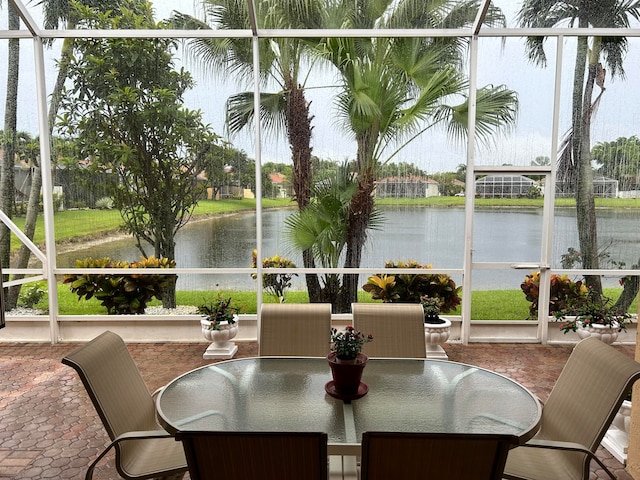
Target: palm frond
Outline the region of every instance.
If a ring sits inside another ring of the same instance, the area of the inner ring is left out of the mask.
[[[495,140],[495,133],[505,133],[515,126],[518,112],[518,104],[517,93],[508,89],[503,85],[495,87],[490,86],[479,89],[477,93],[476,104],[476,121],[475,128],[476,138],[480,144],[487,146]],[[467,97],[464,102],[453,106],[442,106],[436,115],[439,121],[447,121],[447,131],[450,137],[457,142],[464,142],[468,132],[468,112],[469,106]]]
[[[229,97],[226,103],[227,119],[226,124],[230,133],[237,133],[248,125],[251,125],[254,119],[254,96],[253,92],[242,92]],[[285,102],[284,96],[280,93],[260,93],[260,117],[261,123],[266,130],[278,133],[286,131],[286,125],[284,116]]]

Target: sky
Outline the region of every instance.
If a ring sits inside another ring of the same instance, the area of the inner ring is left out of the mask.
[[[500,40],[482,38],[480,42],[478,85],[504,85],[518,92],[520,105],[517,128],[505,136],[498,137],[495,144],[476,150],[476,163],[486,165],[528,165],[538,156],[554,156],[551,151],[552,112],[553,104],[555,40],[548,40],[547,53],[551,63],[545,68],[539,68],[527,62],[524,50],[524,39],[510,37],[502,47]],[[625,61],[627,82],[607,80],[607,88],[592,128],[593,142],[614,140],[618,137],[636,135],[640,124],[637,91],[631,88],[631,80],[640,77],[640,39],[630,39],[630,53]],[[331,91],[326,88],[334,78],[327,72],[314,72],[308,80],[307,98],[311,101],[310,113],[314,116],[312,144],[314,154],[324,159],[338,161],[355,158],[356,146],[344,127],[337,121]],[[185,102],[188,107],[202,109],[205,121],[218,133],[224,135],[224,102],[228,96],[247,88],[230,79],[209,74],[192,62],[186,62],[185,67],[190,70],[196,81],[196,88],[185,95]],[[429,173],[456,170],[457,166],[466,162],[466,145],[457,145],[448,140],[442,129],[435,128],[426,133],[399,154],[393,161],[413,163]],[[18,129],[37,134],[37,112],[34,100],[33,52],[29,40],[21,42],[21,74]],[[565,131],[570,122],[569,109],[575,39],[565,39],[564,70],[562,84],[563,99],[560,112],[560,132]],[[285,139],[270,132],[262,132],[262,161],[289,163],[289,148]],[[196,7],[193,0],[158,0],[153,3],[157,19],[167,18],[173,9],[195,15]],[[46,75],[49,92],[55,79],[54,59],[59,53],[61,42],[57,41],[46,53],[47,59]],[[509,0],[497,0],[493,2],[505,12],[509,27],[515,27],[515,16],[520,2]],[[237,147],[254,156],[253,133],[249,132],[228,139]],[[6,65],[6,40],[0,43],[0,65]],[[6,28],[6,2],[0,14],[0,28]],[[36,21],[41,17],[32,2],[29,7]],[[0,102],[0,115],[4,116],[4,94]]]

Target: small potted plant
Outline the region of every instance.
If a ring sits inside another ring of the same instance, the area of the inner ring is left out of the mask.
[[[578,302],[564,310],[555,313],[555,317],[557,321],[562,321],[560,328],[565,334],[571,331],[576,332],[581,339],[591,336],[595,336],[604,342],[609,344],[614,342],[617,338],[619,332],[626,331],[626,326],[631,315],[627,312],[618,310],[615,306],[610,304],[610,299],[590,290],[583,301]],[[573,316],[573,319],[567,320],[566,316]]]
[[[203,356],[206,359],[212,358],[223,359],[229,359],[233,357],[237,351],[238,347],[231,340],[237,335],[238,329],[238,309],[232,305],[231,297],[225,298],[219,295],[216,300],[202,304],[197,307],[197,312],[203,316],[200,322],[203,335],[207,340],[212,342]]]
[[[354,363],[367,357],[362,352],[363,345],[372,341],[373,337],[371,334],[365,335],[358,331],[353,326],[347,325],[344,331],[338,331],[336,328],[332,328],[330,337],[331,345],[331,352],[335,354],[338,362]]]
[[[331,352],[326,356],[331,369],[333,380],[325,384],[325,391],[336,398],[347,399],[359,398],[367,393],[368,387],[361,381],[362,373],[368,359],[367,355],[362,353],[362,349],[365,343],[371,342],[374,337],[370,334],[366,335],[358,331],[353,326],[347,325],[344,331],[338,331],[335,327],[330,330]]]
[[[420,302],[423,308],[424,314],[424,319],[425,323],[432,324],[441,324],[445,321],[439,317],[442,301],[437,297],[425,296],[427,295],[420,297]]]
[[[427,353],[427,358],[432,358],[449,359],[441,344],[447,341],[450,337],[451,321],[440,317],[439,317],[443,301],[437,296],[430,296],[426,295],[419,298],[424,311],[425,338]]]

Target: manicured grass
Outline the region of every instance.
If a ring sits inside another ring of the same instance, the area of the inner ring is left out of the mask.
[[[475,320],[524,320],[528,318],[529,312],[529,304],[520,290],[488,290],[473,292],[471,318]],[[178,291],[176,296],[178,305],[198,305],[214,299],[219,294],[225,297],[230,296],[236,306],[241,308],[243,313],[253,314],[257,312],[256,292],[250,291],[222,291]],[[59,310],[62,315],[87,315],[106,314],[106,309],[95,299],[78,301],[78,296],[70,291],[68,285],[59,284]],[[287,302],[292,303],[304,303],[309,302],[307,291],[292,291],[287,293]],[[614,288],[604,289],[604,295],[612,299],[616,299],[622,290]],[[358,302],[373,302],[369,293],[362,291],[358,291]],[[48,309],[46,295],[35,307],[42,309]],[[275,299],[265,293],[262,300],[266,303],[275,303]],[[637,313],[637,298],[628,309],[630,313]],[[153,300],[149,306],[161,306],[161,301]],[[460,307],[454,312],[450,312],[451,315],[460,315]],[[45,289],[47,285],[40,283]]]

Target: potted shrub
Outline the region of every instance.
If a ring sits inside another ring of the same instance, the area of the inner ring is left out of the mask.
[[[229,359],[233,357],[239,348],[231,340],[238,334],[238,308],[232,306],[232,300],[218,295],[216,300],[197,306],[197,312],[203,316],[200,322],[203,335],[207,340],[212,342],[205,352],[203,358]]]
[[[450,320],[439,317],[441,309],[442,301],[439,297],[435,296],[431,297],[425,295],[420,298],[420,302],[423,308],[424,313],[425,333],[425,339],[427,354],[427,358],[434,358],[449,359],[441,344],[446,342],[449,338],[450,334],[451,322]]]
[[[581,339],[594,336],[609,344],[616,340],[619,332],[625,330],[630,317],[628,312],[618,310],[615,306],[611,304],[610,299],[597,294],[589,289],[587,297],[575,303],[564,310],[555,313],[555,319],[562,322],[560,328],[565,334],[571,331],[576,332]],[[568,321],[566,316],[574,316]]]

